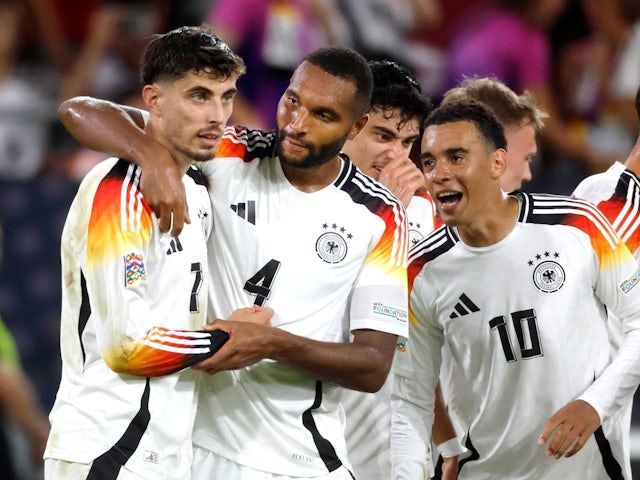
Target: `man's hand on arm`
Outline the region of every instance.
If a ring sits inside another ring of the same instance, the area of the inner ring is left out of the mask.
[[[600,417],[594,408],[588,402],[581,400],[575,400],[566,405],[556,412],[547,422],[538,442],[540,446],[544,446],[548,439],[553,438],[547,449],[547,455],[555,457],[557,459],[563,455],[570,457],[577,453],[585,444],[601,423]]]
[[[329,381],[351,389],[373,392],[379,390],[383,385],[390,368],[397,339],[396,335],[370,330],[358,330],[354,332],[354,341],[350,343],[322,342],[295,335],[278,328],[243,321],[217,320],[206,329],[221,329],[229,334],[229,340],[214,356],[198,364],[194,368],[213,374],[223,370],[242,368],[267,358],[273,359],[282,364],[304,372],[322,381]]]
[[[141,173],[140,188],[147,203],[159,219],[159,227],[162,232],[170,232],[173,237],[178,236],[184,227],[184,223],[191,223],[189,216],[185,192],[181,173],[168,151],[162,145],[149,138],[155,145],[149,145],[149,153],[144,155],[147,158],[151,158],[155,160],[146,162],[146,166],[142,168]]]
[[[380,174],[379,181],[389,189],[403,204],[407,208],[416,191],[425,187],[425,179],[422,172],[409,157],[403,156],[392,161],[384,167]]]
[[[75,139],[88,148],[130,161],[141,167],[141,190],[147,203],[160,219],[160,229],[165,232],[171,230],[171,235],[176,236],[181,232],[185,223],[190,223],[185,193],[180,171],[167,149],[145,132],[143,115],[141,110],[90,97],[75,97],[62,103],[58,110],[59,119]]]

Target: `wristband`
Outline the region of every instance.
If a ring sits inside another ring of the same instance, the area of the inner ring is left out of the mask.
[[[445,459],[457,456],[467,452],[467,450],[461,443],[457,437],[454,437],[436,446],[438,453]]]

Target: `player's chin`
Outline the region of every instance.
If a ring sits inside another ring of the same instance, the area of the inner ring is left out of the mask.
[[[204,149],[200,149],[190,152],[190,158],[197,162],[201,162],[208,161],[214,158],[215,154],[215,148],[208,148]]]

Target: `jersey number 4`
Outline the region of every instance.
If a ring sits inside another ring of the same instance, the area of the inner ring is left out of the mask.
[[[263,306],[265,302],[270,296],[272,285],[279,269],[280,263],[279,261],[273,259],[268,262],[257,272],[250,278],[246,282],[244,286],[244,290],[251,295],[255,296],[254,306]]]
[[[536,315],[534,309],[529,309],[511,313],[510,315],[520,350],[521,359],[529,359],[543,355]],[[507,362],[515,362],[517,359],[512,346],[512,341],[507,322],[507,319],[503,316],[499,316],[494,318],[489,322],[489,326],[492,331],[497,331],[499,336],[504,353]]]

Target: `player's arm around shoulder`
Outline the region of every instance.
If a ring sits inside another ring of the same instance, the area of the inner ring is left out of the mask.
[[[177,236],[181,231],[185,222],[190,223],[184,188],[181,174],[169,151],[144,131],[145,115],[142,110],[113,103],[109,101],[84,96],[69,99],[63,102],[57,110],[60,120],[73,137],[86,147],[128,160],[142,168],[141,179],[141,190],[145,196],[145,200],[160,219],[160,229],[164,232],[171,230],[172,236]]]

